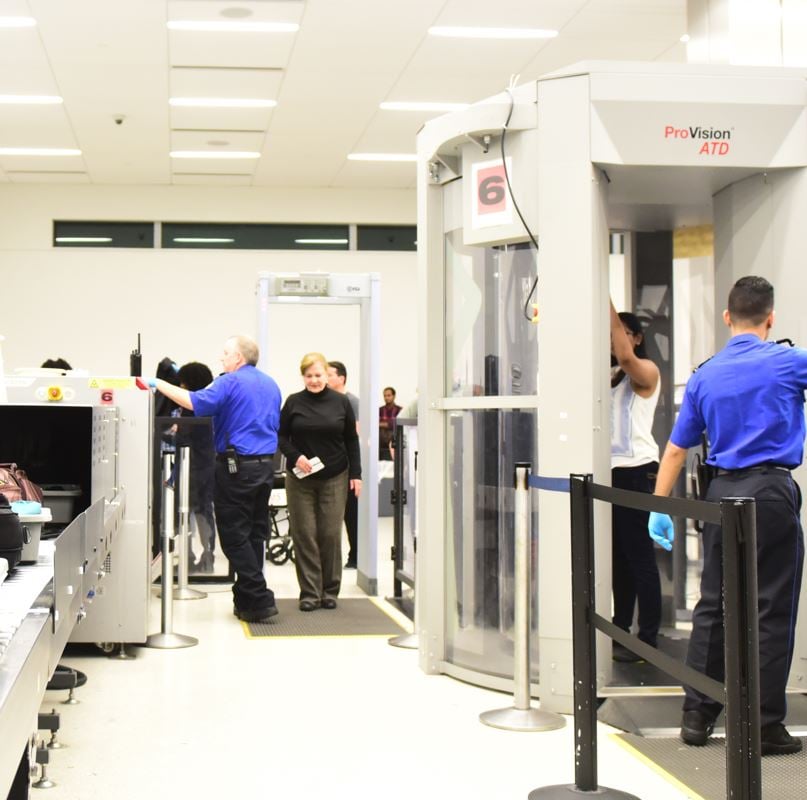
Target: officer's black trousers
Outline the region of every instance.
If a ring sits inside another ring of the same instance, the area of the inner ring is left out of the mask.
[[[268,502],[274,476],[271,456],[259,461],[241,459],[237,474],[229,474],[226,462],[217,460],[215,474],[215,513],[221,547],[235,573],[233,596],[235,609],[242,611],[263,610],[275,605],[274,593],[267,586],[263,573],[264,559],[264,547],[269,531]]]
[[[801,498],[799,488],[788,472],[770,466],[762,470],[746,470],[716,477],[710,485],[707,499],[716,502],[725,497],[755,497],[756,503],[761,715],[761,725],[781,722],[786,714],[785,689],[792,659],[804,553],[803,535],[799,517]],[[694,611],[687,661],[690,666],[722,682],[724,678],[724,643],[722,585],[722,534],[719,525],[705,524],[703,534],[704,564],[701,582],[701,598]],[[689,687],[685,687],[684,710],[699,710],[715,718],[723,706]]]

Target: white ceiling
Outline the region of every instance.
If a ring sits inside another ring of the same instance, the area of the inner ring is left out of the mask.
[[[429,114],[379,110],[384,100],[472,102],[500,92],[517,73],[522,83],[573,62],[588,59],[685,61],[685,47],[679,41],[686,28],[686,0],[229,0],[0,0],[0,16],[34,16],[37,27],[0,30],[0,94],[61,95],[63,106],[0,105],[0,147],[52,147],[81,149],[81,157],[0,156],[0,181],[117,184],[200,184],[314,187],[412,188],[415,184],[415,165],[347,161],[349,152],[414,152],[416,133]],[[445,39],[426,35],[432,25],[522,26],[558,29],[559,37],[548,40],[504,41]],[[205,33],[168,30],[167,20],[229,20],[299,22],[298,33]],[[247,97],[277,100],[277,107],[266,109],[169,108],[170,96]],[[170,159],[169,150],[258,150],[258,160]]]

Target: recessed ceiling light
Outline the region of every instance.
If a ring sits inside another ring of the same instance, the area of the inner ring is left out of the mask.
[[[26,105],[30,104],[35,105],[40,105],[59,104],[63,103],[63,98],[58,96],[22,95],[0,95],[0,104],[6,104],[11,105],[15,104]]]
[[[558,35],[558,31],[549,29],[521,28],[466,27],[458,26],[437,26],[427,29],[430,35],[442,37],[461,38],[504,39],[536,39],[553,38]]]
[[[35,19],[30,17],[0,17],[0,28],[24,28],[33,27],[37,24]]]
[[[9,147],[0,147],[0,155],[9,156],[79,156],[83,153],[78,149],[52,148]]]
[[[348,239],[341,238],[343,239],[296,239],[294,240],[296,244],[314,245],[339,245],[348,244]]]
[[[168,154],[171,158],[184,159],[259,159],[261,154],[259,152],[243,151],[172,151]]]
[[[410,111],[425,111],[430,112],[453,111],[462,110],[469,107],[469,104],[465,103],[437,102],[419,102],[397,101],[387,101],[380,104],[381,110]]]
[[[169,99],[169,105],[177,107],[194,107],[247,108],[269,108],[278,105],[275,100],[256,98],[220,98],[198,97],[175,97]]]
[[[680,38],[680,42],[684,43],[688,43],[690,40],[690,35],[688,34],[683,34]]]
[[[88,236],[84,237],[80,236],[62,236],[60,237],[55,237],[55,241],[59,243],[104,243],[113,241],[112,237],[92,237]]]
[[[278,33],[292,33],[299,30],[299,24],[295,23],[277,22],[216,21],[198,20],[167,21],[167,27],[171,30],[206,32],[255,32]]]
[[[172,241],[180,243],[232,243],[236,240],[232,238],[222,238],[190,237],[174,237]]]
[[[352,153],[347,156],[348,160],[361,161],[374,161],[397,162],[413,162],[417,160],[417,154],[377,153]]]

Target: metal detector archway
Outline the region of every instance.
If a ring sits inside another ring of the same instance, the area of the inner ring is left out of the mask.
[[[261,272],[258,277],[257,292],[258,303],[257,316],[258,340],[260,351],[259,367],[267,372],[272,345],[269,339],[269,319],[272,305],[287,304],[328,305],[358,305],[360,312],[360,372],[359,389],[360,449],[364,481],[359,506],[357,583],[368,595],[376,595],[378,590],[377,538],[378,506],[378,407],[375,401],[379,396],[380,336],[380,275],[376,273],[351,274],[327,273],[279,273]]]

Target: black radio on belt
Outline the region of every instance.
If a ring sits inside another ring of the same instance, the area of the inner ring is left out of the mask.
[[[238,473],[239,465],[238,454],[234,447],[230,444],[224,451],[227,466],[229,474],[233,475]]]

